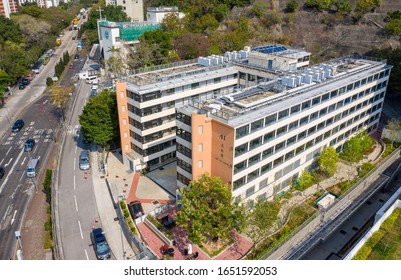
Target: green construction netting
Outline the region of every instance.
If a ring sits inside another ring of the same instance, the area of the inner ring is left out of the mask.
[[[119,26],[120,38],[126,41],[133,41],[139,38],[144,32],[158,29],[161,27],[158,23],[157,25],[139,25],[123,26]]]

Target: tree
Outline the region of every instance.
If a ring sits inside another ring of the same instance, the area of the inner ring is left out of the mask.
[[[252,9],[252,13],[256,16],[260,18],[261,17],[265,14],[265,12],[267,9],[267,4],[265,2],[261,2],[257,1],[253,3]]]
[[[217,20],[217,21],[222,22],[225,16],[229,14],[230,10],[230,9],[227,4],[219,4],[213,8],[212,13]]]
[[[352,137],[352,138],[345,142],[342,153],[341,154],[341,158],[350,162],[358,162],[362,159],[363,155],[363,152],[360,140],[356,137]]]
[[[338,163],[339,157],[335,149],[331,147],[325,147],[319,156],[317,160],[319,165],[319,169],[323,172],[329,177],[333,176],[337,169],[337,165]]]
[[[213,15],[209,14],[205,14],[200,18],[196,20],[195,27],[195,32],[198,33],[205,33],[208,31],[213,31],[217,29],[219,25],[219,23]]]
[[[182,208],[177,214],[176,219],[182,228],[186,229],[189,235],[189,239],[199,245],[206,240],[208,236],[215,240],[219,238],[228,239],[232,230],[242,231],[245,225],[244,206],[233,203],[231,187],[223,182],[221,178],[217,177],[212,177],[207,174],[203,174],[197,181],[191,181],[188,187],[181,189],[181,200]]]
[[[315,183],[315,179],[313,175],[306,169],[304,169],[298,179],[293,182],[292,184],[293,188],[297,190],[302,191],[313,185]]]
[[[340,13],[348,14],[352,12],[352,4],[348,1],[350,0],[334,0],[333,3],[333,4],[335,7],[337,12]]]
[[[324,10],[329,9],[332,3],[332,0],[307,0],[305,4],[306,7],[308,8],[315,9],[321,11],[319,10]]]
[[[208,54],[207,48],[208,49],[210,45],[208,38],[205,35],[197,33],[193,33],[187,32],[189,33],[185,33],[181,36],[176,37],[173,41],[173,47],[178,54],[179,57],[184,60],[196,58],[200,56],[207,56]]]
[[[356,15],[357,13],[358,18],[360,18],[367,13],[370,12],[374,11],[377,8],[381,6],[381,0],[357,0],[355,10]]]
[[[287,3],[285,11],[288,13],[293,13],[297,11],[299,7],[299,2],[296,0],[291,0],[291,1]]]
[[[84,108],[82,113],[79,117],[79,121],[81,126],[81,130],[85,139],[100,145],[104,147],[118,137],[119,130],[118,129],[118,116],[115,92],[108,90],[104,90],[96,96],[91,98]]]
[[[251,213],[248,214],[247,221],[249,230],[248,234],[255,243],[257,243],[264,239],[269,232],[271,232],[271,229],[277,219],[280,208],[280,204],[276,201],[258,200],[254,206]]]

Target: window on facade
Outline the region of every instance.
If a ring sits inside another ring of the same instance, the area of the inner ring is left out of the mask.
[[[330,93],[330,98],[333,98],[337,96],[338,94],[338,90],[335,90]]]
[[[346,89],[347,88],[343,87],[339,89],[339,95],[344,94]]]
[[[324,128],[325,126],[325,122],[324,121],[320,123],[317,125],[317,130],[320,130]]]
[[[245,169],[246,169],[247,165],[247,161],[245,160],[235,165],[234,166],[234,174],[236,174]]]
[[[320,97],[313,98],[312,102],[312,106],[314,106],[318,104],[320,104],[321,97],[319,96]]]
[[[328,100],[329,100],[330,96],[330,93],[326,93],[328,94],[324,94],[322,97],[322,102],[324,102]]]
[[[309,120],[309,116],[308,116],[301,118],[300,122],[300,126],[305,125],[307,124]]]
[[[238,139],[249,134],[249,125],[245,125],[245,126],[240,127],[236,129],[236,139]]]
[[[267,178],[262,180],[261,179],[259,186],[259,190],[264,188],[267,187],[267,182],[268,182]],[[263,194],[266,196],[266,193]],[[260,195],[259,198],[260,200]],[[266,198],[265,196],[264,198]]]
[[[293,169],[293,164],[291,164],[287,166],[283,169],[283,174],[286,175],[290,173]]]
[[[282,156],[274,160],[273,164],[274,166],[275,167],[281,164],[282,162],[283,164],[284,157]]]
[[[261,145],[262,143],[262,138],[261,136],[259,137],[254,139],[250,141],[250,150],[251,150]]]
[[[195,82],[197,83],[192,83],[191,85],[191,89],[194,89],[199,88],[200,84],[199,86],[199,82]]]
[[[203,134],[203,126],[201,125],[199,126],[198,127],[198,134],[201,135]]]
[[[278,120],[284,119],[285,118],[289,116],[289,109],[285,109],[285,110],[280,111],[278,115]]]
[[[284,141],[280,143],[275,146],[275,151],[276,153],[281,150],[285,147],[285,141]]]
[[[285,155],[285,160],[287,160],[293,157],[294,155],[294,151],[292,151],[288,153]]]
[[[353,102],[357,100],[358,98],[358,94],[354,94],[352,97],[351,102]]]
[[[252,133],[262,128],[263,128],[263,119],[259,120],[258,120],[252,123],[251,126],[251,133]]]
[[[337,114],[334,119],[335,123],[336,122],[341,119],[341,113],[339,114]]]
[[[245,193],[246,198],[247,198],[254,194],[255,190],[255,187],[253,186],[251,187],[246,190],[246,195]],[[254,179],[257,175],[255,177],[255,174],[251,173],[249,174],[248,175],[248,182]]]
[[[203,160],[198,160],[198,168],[203,168]]]
[[[198,144],[198,152],[203,152],[203,144],[199,143],[201,144]]]
[[[321,109],[319,113],[319,117],[321,117],[325,115],[326,115],[327,111],[327,108],[322,108],[324,109]]]
[[[214,78],[214,83],[216,84],[221,82],[221,77],[216,77],[218,78]]]
[[[297,106],[293,106],[291,109],[291,115],[296,113],[300,111],[300,107],[302,106],[298,105],[295,105]]]
[[[272,166],[272,164],[270,161],[269,163],[264,165],[264,166],[261,167],[261,174],[262,174],[270,170],[271,170]]]
[[[315,138],[315,144],[316,144],[322,141],[323,139],[323,135],[321,135]]]
[[[278,130],[277,128],[277,137],[282,135],[286,133],[287,129],[287,125],[286,125],[282,127],[281,126]]]
[[[273,114],[275,115],[271,115],[265,118],[265,125],[267,126],[276,122],[277,120],[277,114]]]
[[[348,115],[349,111],[350,110],[346,110],[342,112],[342,118],[346,117]]]
[[[360,81],[356,81],[354,84],[354,88],[356,89],[360,87],[360,83],[362,83]]]
[[[256,154],[258,155],[255,155],[249,158],[248,162],[248,166],[250,166],[254,164],[255,164],[260,161],[260,154]]]
[[[235,190],[244,185],[246,180],[245,181],[245,176],[241,178],[235,181],[234,180],[233,186],[233,190]]]
[[[333,123],[333,117],[328,119],[327,118],[326,125],[327,126],[328,126]]]
[[[318,118],[319,112],[315,112],[311,114],[310,117],[310,121],[312,121]]]
[[[337,104],[333,104],[329,106],[328,111],[329,113],[335,111],[336,105]]]
[[[262,152],[262,159],[265,159],[273,154],[273,148],[271,147],[267,149]]]
[[[276,172],[274,177],[275,181],[279,180],[283,175],[283,171],[281,170],[280,170]]]
[[[347,84],[347,92],[351,91],[353,88],[353,84],[349,84],[348,86]]]
[[[305,148],[307,149],[313,146],[314,142],[314,140],[310,140],[312,141],[307,142]]]
[[[305,110],[311,107],[311,101],[309,100],[302,103],[302,110]]]
[[[305,149],[305,145],[300,145],[302,146],[297,147],[295,151],[296,152],[296,156],[297,155],[304,151]]]
[[[298,141],[300,141],[300,140],[305,138],[306,136],[306,131],[304,131],[298,134]]]
[[[241,155],[247,152],[248,150],[248,143],[245,143],[241,145],[236,147],[235,150],[235,155],[236,157]]]
[[[312,126],[314,127],[310,127],[308,130],[308,135],[310,135],[314,133],[315,131],[316,133],[316,126]]]
[[[273,132],[266,133],[263,138],[264,143],[266,143],[274,139],[275,137],[275,131],[271,131]]]
[[[295,136],[288,138],[287,142],[287,146],[289,146],[295,143],[296,141],[296,136]]]
[[[297,128],[298,126],[298,122],[300,121],[297,120],[295,121],[290,123],[288,129],[288,131],[292,131],[292,130]]]

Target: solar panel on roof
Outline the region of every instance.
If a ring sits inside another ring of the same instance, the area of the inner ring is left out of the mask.
[[[283,46],[275,45],[268,45],[270,46],[265,46],[253,48],[252,50],[267,54],[271,53],[280,52],[286,50],[287,50],[287,48]]]

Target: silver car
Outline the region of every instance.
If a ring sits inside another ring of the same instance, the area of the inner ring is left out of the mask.
[[[82,170],[86,170],[90,169],[90,165],[89,152],[85,150],[81,151],[79,159],[79,168]]]

